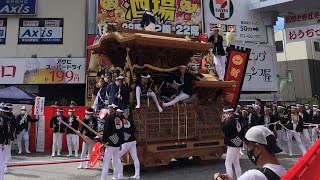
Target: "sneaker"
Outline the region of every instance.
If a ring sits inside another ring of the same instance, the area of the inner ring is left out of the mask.
[[[241,151],[240,150],[240,155],[244,155],[245,154]]]
[[[75,157],[78,157],[79,156],[78,153],[75,153]]]
[[[83,168],[88,169],[89,169],[91,168],[87,165]]]
[[[134,179],[138,179],[139,180],[140,178],[140,176],[136,175],[133,176],[129,178]]]
[[[289,156],[292,157],[293,155],[294,154],[290,153]]]
[[[30,154],[32,153],[28,150],[26,150],[27,155],[28,154]]]
[[[62,154],[58,153],[57,156],[60,157],[61,155]]]
[[[67,157],[71,157],[72,155],[73,154],[68,154]]]
[[[134,108],[139,109],[140,109],[140,105],[139,107],[138,105]]]
[[[78,169],[83,169],[84,168],[82,164],[81,163],[78,167]]]
[[[55,157],[55,154],[54,153],[50,156]]]
[[[21,154],[22,152],[23,151],[18,151],[18,154]]]

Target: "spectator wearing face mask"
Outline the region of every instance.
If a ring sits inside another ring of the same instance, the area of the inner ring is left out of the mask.
[[[225,161],[226,171],[229,176],[233,177],[233,170],[232,166],[234,166],[235,167],[236,177],[240,177],[242,173],[240,165],[240,151],[243,145],[244,131],[244,129],[238,120],[238,119],[235,118],[234,113],[234,109],[230,108],[225,108],[223,111],[222,124],[221,122],[223,132],[225,136],[224,141],[224,142],[227,146],[226,160]]]
[[[260,167],[260,168],[247,171],[243,175],[238,178],[238,180],[280,180],[280,178],[284,176],[287,171],[279,162],[276,156],[276,154],[281,152],[282,150],[278,147],[276,143],[276,139],[273,133],[267,128],[263,126],[256,126],[249,129],[245,136],[244,142],[247,146],[247,152],[248,157],[252,163]],[[232,180],[233,178],[227,174],[216,173],[214,176],[214,180]]]
[[[57,156],[61,156],[62,140],[63,134],[65,131],[66,126],[62,123],[60,122],[62,121],[67,122],[67,118],[64,116],[63,115],[63,109],[59,108],[57,111],[56,116],[53,117],[50,122],[50,128],[53,128],[53,138],[52,153],[52,157],[55,157],[56,155],[55,153],[57,152]]]

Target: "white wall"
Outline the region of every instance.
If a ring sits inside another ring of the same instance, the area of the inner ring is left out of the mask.
[[[86,0],[37,0],[37,16],[8,16],[7,26],[7,30],[6,45],[0,45],[0,57],[30,57],[34,54],[37,54],[37,57],[65,57],[70,54],[74,57],[85,57],[86,25],[86,15],[85,11],[86,5]],[[63,44],[59,45],[18,45],[19,18],[64,18],[63,37]],[[0,16],[2,18],[6,18],[6,16]]]
[[[275,31],[275,41],[283,41],[284,50],[285,51],[281,53],[277,53],[277,61],[286,61],[286,58],[288,61],[293,60],[297,60],[308,59],[312,59],[308,56],[310,56],[311,51],[310,47],[308,48],[306,41],[295,42],[286,44],[285,38],[284,36],[285,34],[283,30],[279,30]]]

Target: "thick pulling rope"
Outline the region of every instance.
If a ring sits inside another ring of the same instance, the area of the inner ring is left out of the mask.
[[[46,161],[30,161],[18,162],[14,162],[6,163],[7,165],[7,167],[15,167],[32,166],[44,165],[61,164],[74,163],[81,162],[85,162],[91,160],[89,159],[78,159],[74,160],[62,160]]]

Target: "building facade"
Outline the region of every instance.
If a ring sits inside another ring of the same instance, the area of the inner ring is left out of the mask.
[[[318,76],[320,69],[319,57],[320,59],[319,41],[317,37],[307,32],[308,29],[312,29],[317,30],[320,25],[320,13],[319,9],[320,5],[320,1],[308,0],[251,0],[249,6],[250,10],[263,13],[261,14],[277,14],[277,16],[285,18],[284,30],[278,31],[275,32],[275,42],[277,54],[277,75],[279,83],[279,91],[281,95],[280,98],[283,101],[295,101],[301,99],[316,97],[319,98],[320,92],[319,85],[320,81]],[[298,28],[305,28],[306,32],[302,30]],[[289,32],[295,32],[288,36]],[[311,37],[303,37],[308,34]],[[297,32],[297,38],[295,36]],[[288,43],[288,38],[290,39]]]
[[[275,36],[277,55],[277,72],[280,82],[282,81],[280,88],[281,97],[283,101],[294,101],[298,99],[304,99],[319,96],[320,94],[320,80],[319,76],[320,72],[320,55],[319,40],[310,40],[290,43],[286,43],[285,30],[275,30]]]
[[[86,0],[57,0],[53,1],[49,0],[30,0],[28,1],[0,1],[0,8],[0,46],[0,87],[14,85],[40,96],[46,96],[46,105],[50,105],[55,101],[59,101],[61,105],[68,105],[70,100],[74,100],[80,104],[84,105],[85,86],[86,50],[86,35],[87,23]],[[19,11],[11,10],[23,7],[27,8]],[[59,96],[59,99],[54,98]]]

